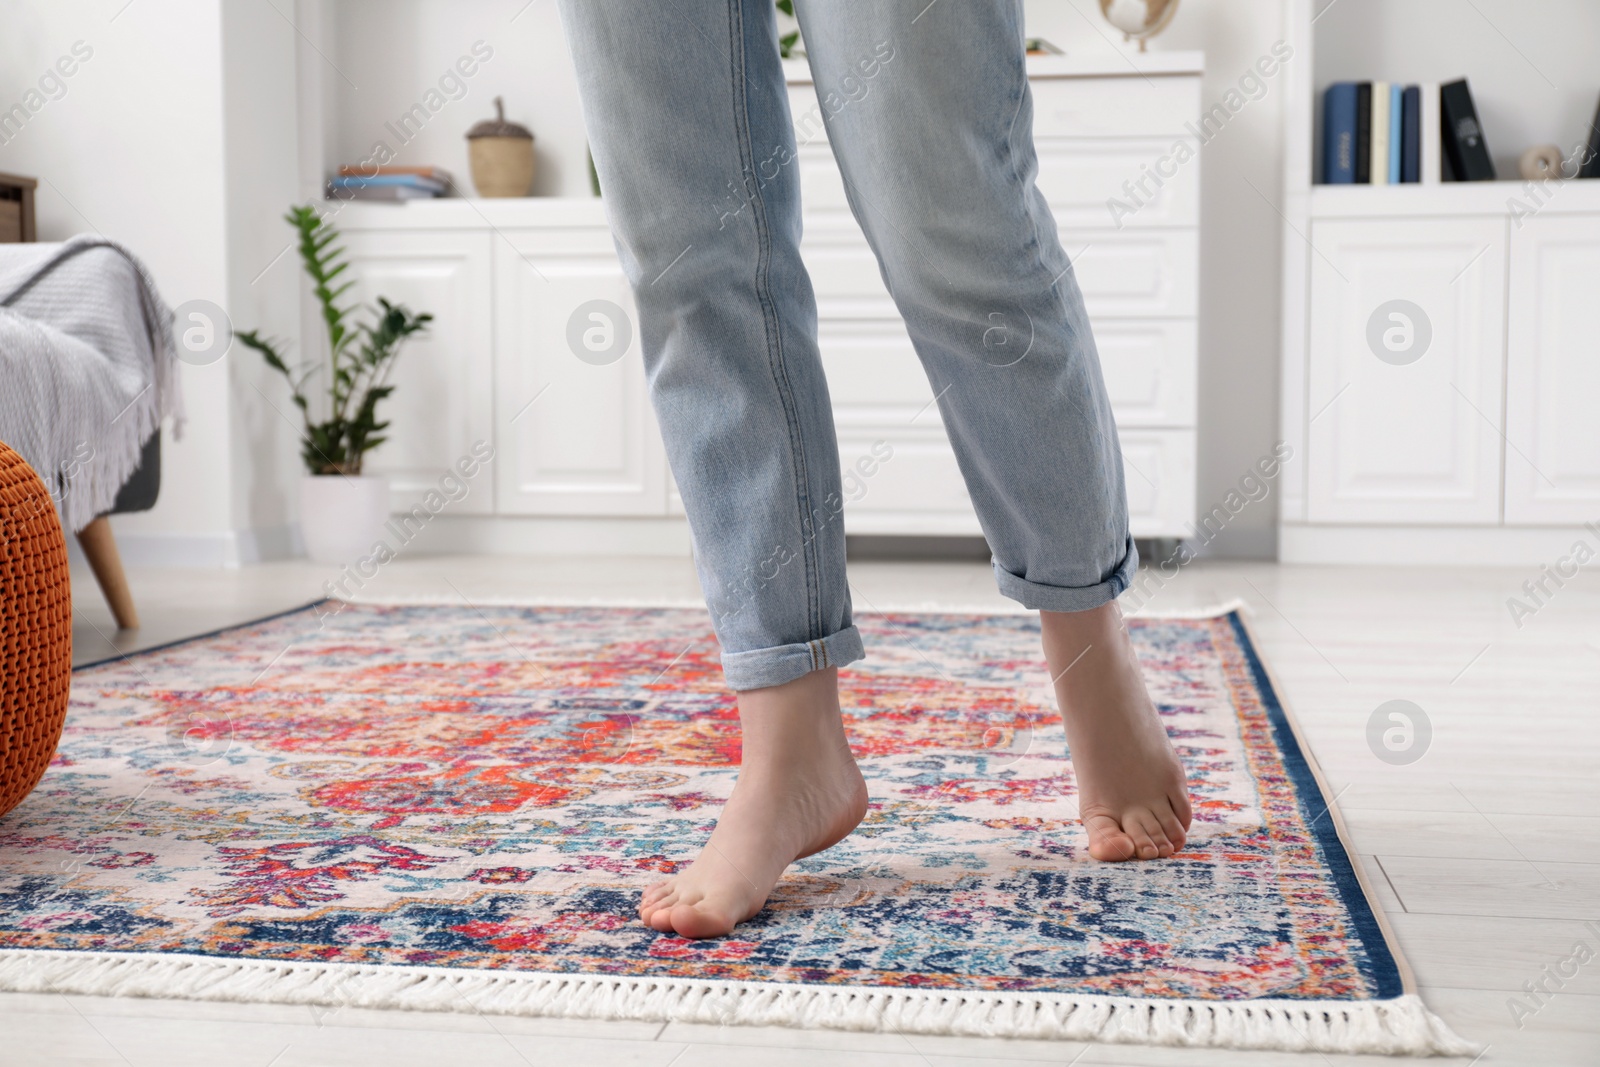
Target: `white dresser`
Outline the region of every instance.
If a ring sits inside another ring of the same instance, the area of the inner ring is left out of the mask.
[[[606,299],[634,314],[598,199],[531,198],[345,205],[332,220],[343,231],[363,301],[379,294],[436,315],[429,337],[409,348],[396,371],[389,440],[368,465],[392,479],[396,510],[409,508],[479,439],[495,444],[494,470],[434,526],[458,531],[435,547],[601,546],[622,551],[684,550],[688,540],[671,532],[681,511],[645,394],[636,330],[624,359],[598,364],[576,358],[568,342],[569,320],[583,304]],[[1151,53],[1092,70],[1063,57],[1030,58],[1041,181],[1082,285],[1121,434],[1133,530],[1140,537],[1184,537],[1194,514],[1199,157],[1177,165],[1134,211],[1116,219],[1108,202],[1132,182],[1171,158],[1178,142],[1197,147],[1187,124],[1198,117],[1200,56],[1192,53]],[[822,343],[844,460],[849,464],[884,439],[895,451],[845,514],[850,533],[975,535],[979,530],[925,378],[860,230],[851,217],[827,143],[819,134],[799,147],[805,207],[805,257],[814,269]],[[787,62],[797,119],[815,103],[805,65]],[[539,521],[562,524],[566,540],[538,541]]]
[[[1069,57],[1029,57],[1040,187],[1046,195],[1084,294],[1119,429],[1125,461],[1132,530],[1137,537],[1187,537],[1195,509],[1199,186],[1201,163],[1191,126],[1199,119],[1201,59],[1199,53],[1150,53],[1091,67]],[[832,395],[842,457],[847,464],[881,440],[893,444],[894,457],[875,474],[869,490],[845,508],[850,533],[901,534],[975,534],[980,532],[928,383],[865,240],[854,220],[820,122],[805,119],[818,105],[805,61],[787,61],[791,108],[799,132],[818,131],[799,144],[804,220],[804,253],[817,292],[820,344]],[[1196,154],[1179,165],[1172,158],[1180,142]],[[1144,191],[1130,197],[1123,184],[1144,180]],[[1161,167],[1160,185],[1147,176]]]

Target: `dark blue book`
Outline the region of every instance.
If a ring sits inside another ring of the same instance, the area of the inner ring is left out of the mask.
[[[1420,183],[1421,147],[1421,88],[1415,84],[1404,88],[1402,106],[1401,181],[1405,183]]]
[[[1357,89],[1355,82],[1341,82],[1328,86],[1324,96],[1324,182],[1331,184],[1353,184],[1356,179]]]
[[[1356,122],[1355,183],[1362,184],[1371,184],[1371,145],[1372,93],[1373,87],[1371,82],[1359,82],[1357,86],[1357,118]]]

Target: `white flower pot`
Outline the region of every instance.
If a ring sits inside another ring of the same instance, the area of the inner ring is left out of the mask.
[[[322,564],[352,564],[370,553],[374,544],[381,538],[384,524],[389,515],[389,486],[385,477],[377,476],[306,475],[302,478],[300,493],[300,526],[309,559]]]

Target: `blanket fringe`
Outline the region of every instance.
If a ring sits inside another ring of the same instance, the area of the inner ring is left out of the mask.
[[[1224,1001],[1148,999],[1095,995],[799,985],[676,978],[616,977],[395,966],[228,959],[201,956],[16,949],[0,951],[0,988],[8,991],[248,1002],[575,1018],[681,1022],[1265,1050],[1471,1056],[1479,1047],[1458,1037],[1412,993],[1381,1001],[1307,1001],[1275,999]]]

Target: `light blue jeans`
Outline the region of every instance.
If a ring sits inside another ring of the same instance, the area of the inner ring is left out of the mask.
[[[779,55],[774,0],[561,0],[592,150],[620,260],[635,294],[649,391],[692,530],[699,576],[720,644],[726,680],[736,691],[771,686],[864,657],[847,584],[839,454],[819,352],[813,289],[800,255],[801,220],[795,137]],[[1119,446],[1081,293],[1039,189],[1019,0],[798,0],[795,4],[827,134],[855,214],[922,361],[989,546],[1000,591],[1027,607],[1067,612],[1100,607],[1126,589],[1138,564],[1130,536]]]

